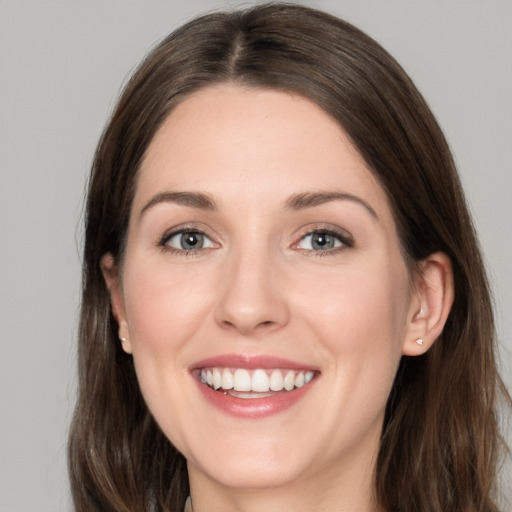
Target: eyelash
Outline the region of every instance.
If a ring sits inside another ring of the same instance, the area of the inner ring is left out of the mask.
[[[330,256],[338,254],[343,251],[354,247],[354,241],[351,235],[344,230],[333,228],[326,228],[322,226],[310,228],[301,234],[298,242],[294,243],[292,247],[301,252],[307,253],[309,256],[318,257]],[[330,236],[336,238],[341,244],[340,246],[326,250],[321,250],[301,249],[298,245],[308,236],[314,235],[315,234],[321,234]]]
[[[336,254],[354,246],[354,241],[351,235],[346,231],[339,229],[327,228],[320,226],[311,228],[301,234],[299,240],[292,245],[293,249],[307,254],[314,257],[322,257]],[[156,244],[163,250],[171,254],[188,257],[198,256],[203,252],[211,247],[199,249],[178,249],[168,245],[169,241],[174,237],[183,233],[193,233],[201,235],[211,239],[203,230],[195,226],[185,226],[178,229],[174,229],[170,232],[165,232]],[[323,251],[321,250],[303,249],[297,246],[307,237],[315,234],[322,234],[334,237],[342,244],[337,247]]]
[[[208,248],[198,249],[179,249],[168,245],[169,241],[176,236],[185,233],[192,233],[202,235],[211,240],[211,238],[201,229],[195,226],[192,225],[188,226],[184,226],[165,233],[162,235],[157,244],[162,250],[174,255],[190,257],[198,256]]]

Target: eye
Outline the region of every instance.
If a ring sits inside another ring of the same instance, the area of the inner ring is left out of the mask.
[[[346,247],[350,247],[354,244],[349,236],[337,233],[327,230],[316,230],[309,233],[302,237],[300,241],[296,244],[295,248],[304,250],[322,252],[327,252],[334,251],[339,248]]]
[[[214,244],[211,239],[202,232],[191,230],[185,230],[173,233],[164,239],[164,245],[177,250],[190,251],[196,251],[214,247]]]

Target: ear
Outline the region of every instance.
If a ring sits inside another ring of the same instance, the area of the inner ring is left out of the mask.
[[[112,311],[114,317],[118,324],[118,335],[124,351],[130,354],[132,353],[132,349],[129,334],[128,325],[125,312],[124,303],[118,269],[112,254],[108,253],[102,257],[100,262],[102,273],[109,291]]]
[[[414,276],[414,285],[405,338],[402,349],[403,355],[416,356],[425,353],[433,344],[442,332],[452,306],[454,298],[454,283],[452,266],[449,257],[440,251],[430,255],[424,260],[419,263],[419,267]]]

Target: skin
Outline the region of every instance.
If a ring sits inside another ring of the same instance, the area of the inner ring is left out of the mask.
[[[438,252],[419,264],[419,272],[411,272],[404,260],[387,196],[338,124],[310,100],[285,93],[226,84],[197,91],[177,106],[154,137],[141,168],[131,213],[124,263],[120,270],[108,254],[102,263],[125,351],[132,353],[141,389],[151,412],[169,439],[187,458],[194,511],[378,511],[373,501],[372,479],[386,402],[402,354],[417,355],[427,350],[441,331],[454,296],[449,259]],[[233,418],[206,402],[189,370],[195,362],[222,354],[271,355],[315,366],[321,372],[302,399],[287,410],[261,419]],[[178,191],[207,193],[216,203],[215,211],[169,201],[154,202],[159,194]],[[353,241],[330,250],[313,250],[307,234],[318,228],[336,231]],[[348,194],[358,199],[336,199],[300,209],[287,207],[290,196],[320,191]],[[207,234],[206,247],[190,252],[180,250],[178,235],[162,243],[164,235],[183,227]]]

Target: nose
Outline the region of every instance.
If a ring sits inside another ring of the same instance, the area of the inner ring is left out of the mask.
[[[230,256],[221,280],[220,292],[215,313],[216,321],[222,328],[235,331],[245,336],[250,336],[265,332],[271,332],[279,329],[289,323],[289,306],[286,296],[285,278],[276,261],[267,252],[245,251]]]

